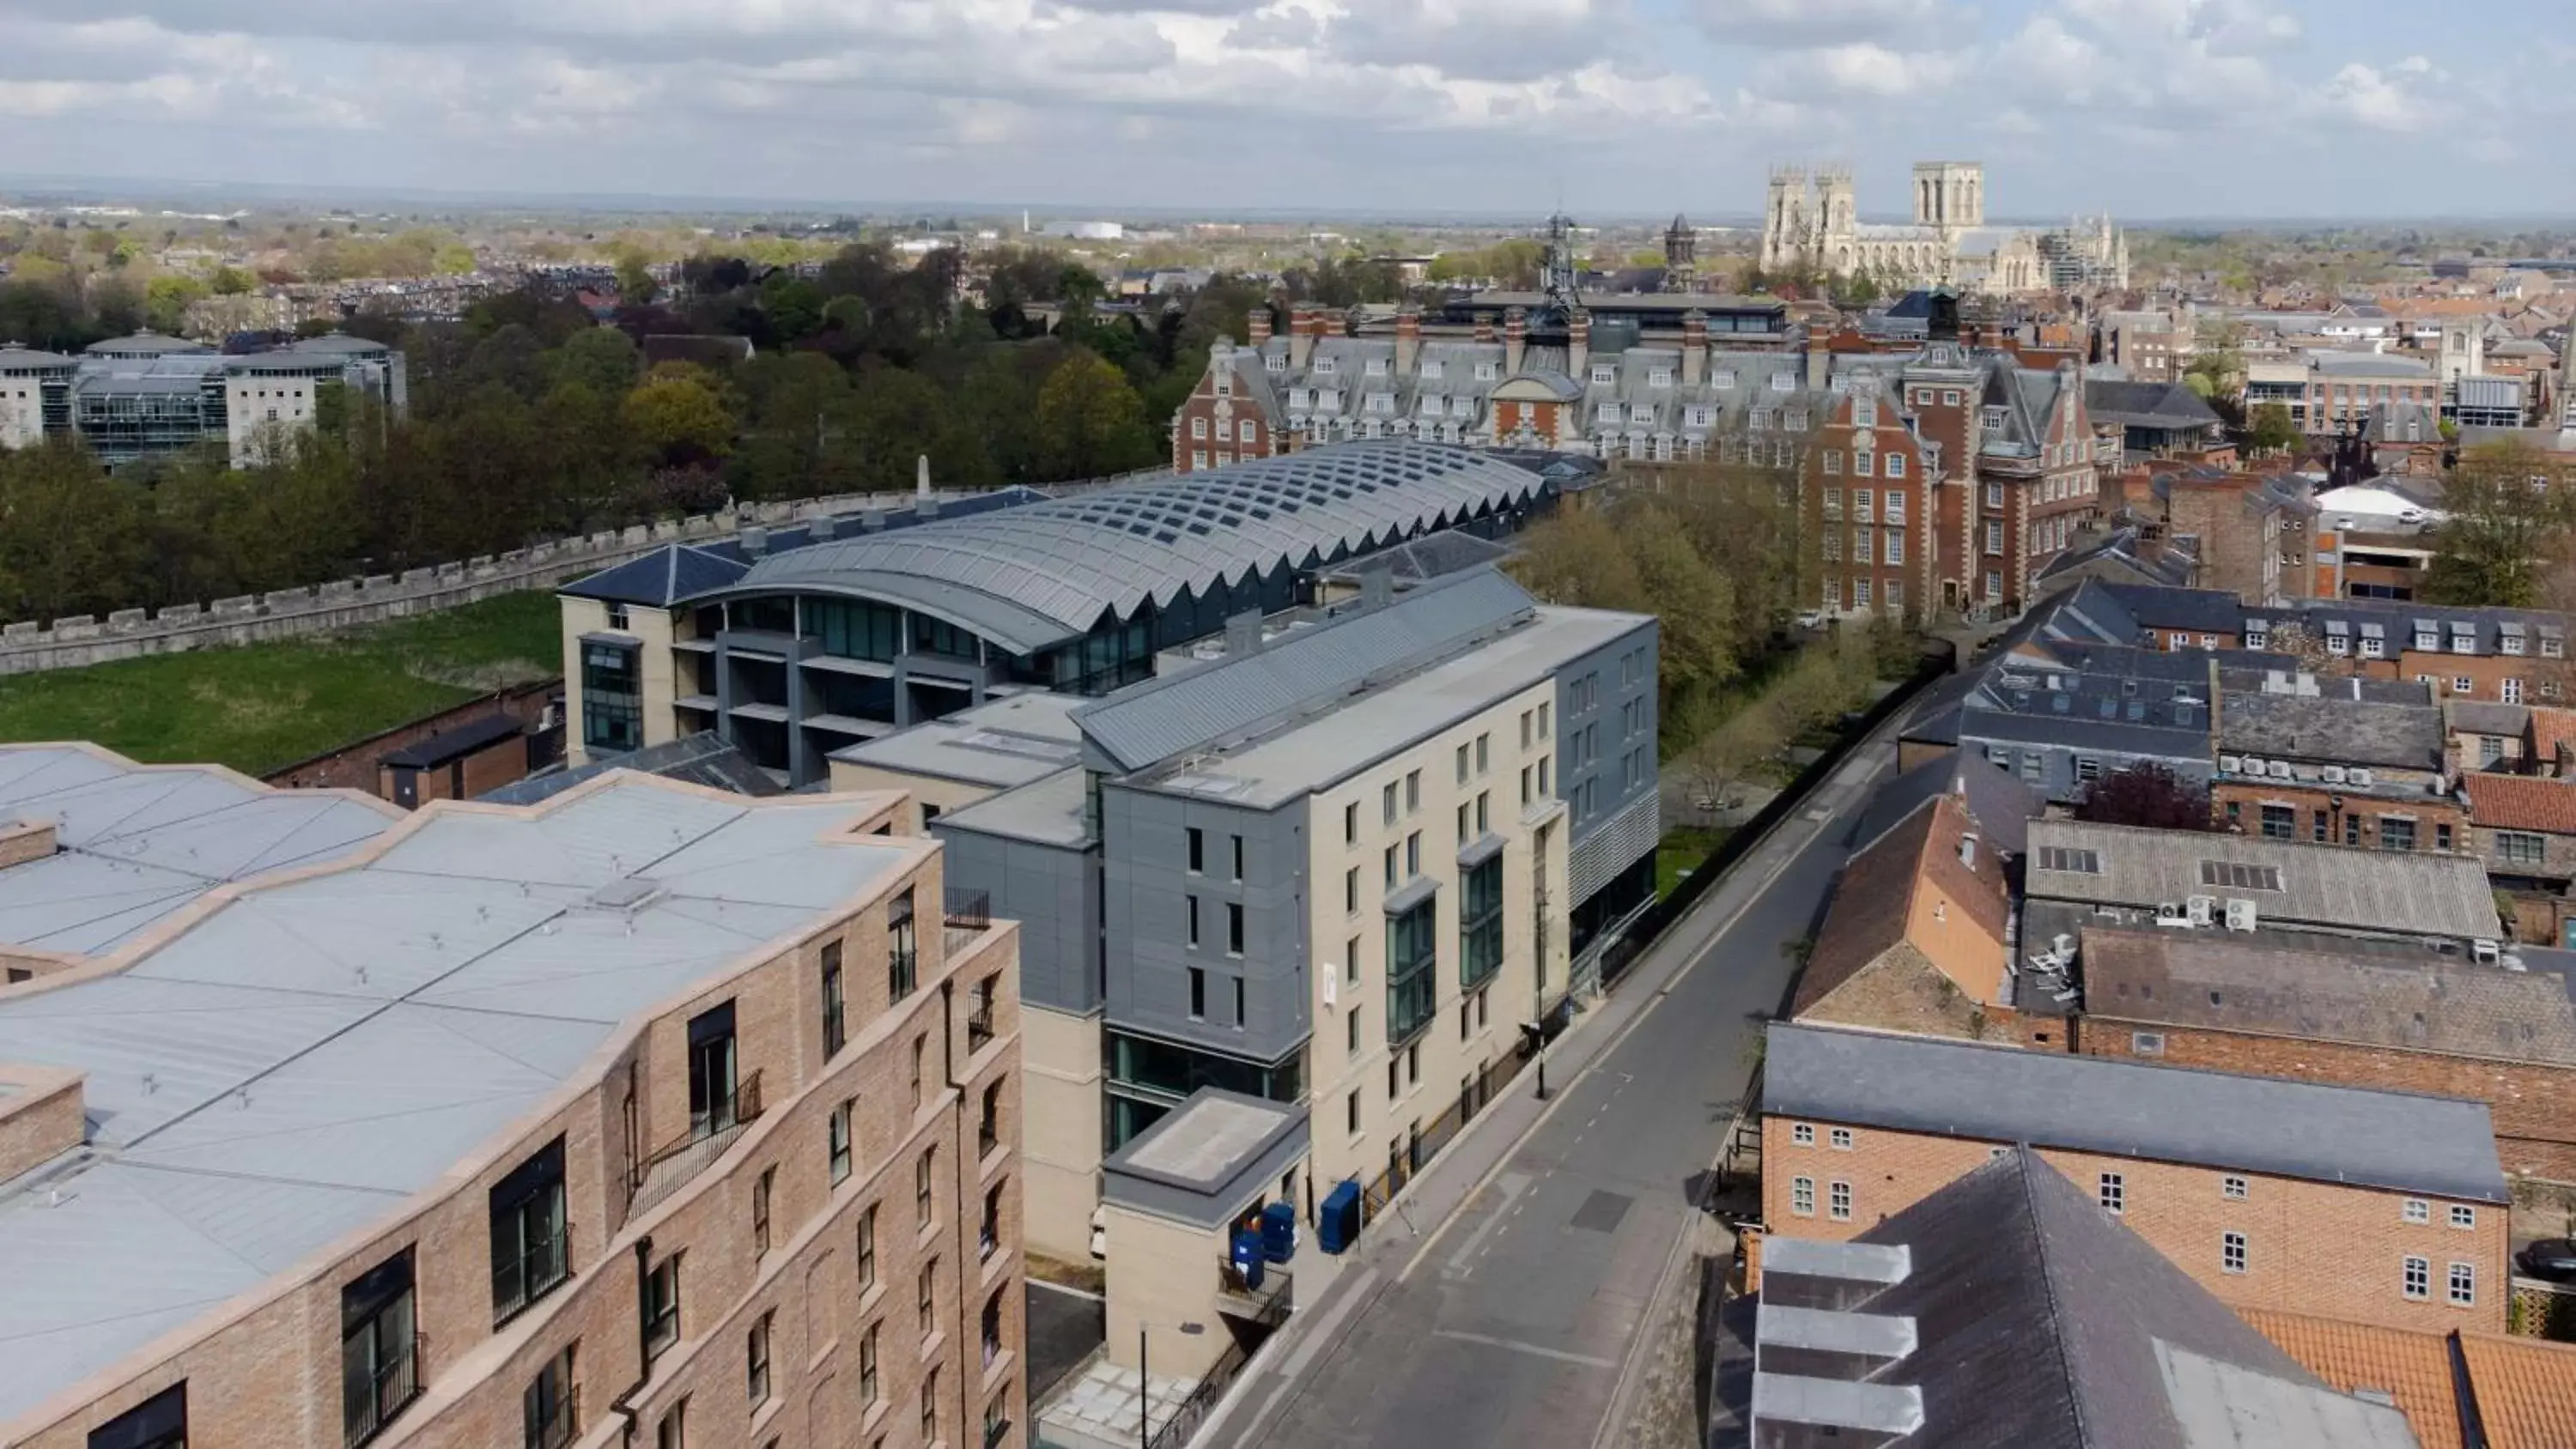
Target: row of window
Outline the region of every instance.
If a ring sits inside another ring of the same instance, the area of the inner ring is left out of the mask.
[[[2379,849],[2414,852],[2419,847],[2419,820],[2411,815],[2383,814],[2376,817],[2375,842]],[[2297,809],[2289,804],[2264,803],[2259,805],[2259,830],[2261,837],[2289,842],[2298,838]],[[2364,844],[2364,822],[2372,817],[2356,812],[2342,814],[2341,838],[2345,846],[2358,847]],[[2333,844],[2332,814],[2324,808],[2311,811],[2310,836],[2313,843]],[[2440,852],[2454,849],[2454,826],[2448,822],[2435,822],[2431,847]],[[2229,826],[2242,829],[2242,801],[2226,801],[2226,816]]]
[[[1850,580],[1851,608],[1866,611],[1878,606],[1891,611],[1899,611],[1906,607],[1906,593],[1903,579],[1891,578],[1881,581],[1875,591],[1872,578],[1864,576]],[[1822,602],[1827,611],[1839,611],[1843,606],[1844,582],[1841,578],[1829,576],[1822,583]]]
[[[1244,444],[1256,443],[1257,437],[1257,424],[1252,419],[1240,420],[1237,426],[1237,439]],[[1209,435],[1209,419],[1203,416],[1194,416],[1191,420],[1191,437],[1195,440],[1206,440]]]
[[[1882,552],[1884,565],[1903,566],[1907,558],[1906,535],[1891,527],[1883,534],[1883,550],[1878,546],[1876,530],[1865,525],[1851,528],[1850,562],[1868,565]],[[1828,562],[1843,561],[1842,540],[1837,532],[1825,531],[1821,541],[1823,559]]]
[[[1880,455],[1864,450],[1855,450],[1849,455],[1850,475],[1863,477],[1882,476],[1891,479],[1901,479],[1908,476],[1908,455],[1900,452],[1890,452]],[[1842,475],[1845,471],[1845,456],[1841,450],[1827,448],[1822,455],[1822,470],[1827,475]]]
[[[1882,520],[1877,516],[1879,499],[1884,498],[1884,522],[1894,526],[1907,524],[1909,494],[1901,490],[1888,490],[1881,496],[1876,490],[1861,488],[1851,490],[1852,521],[1859,523],[1874,523]],[[1828,487],[1821,492],[1824,516],[1827,521],[1840,521],[1843,516],[1844,492],[1838,487]]]

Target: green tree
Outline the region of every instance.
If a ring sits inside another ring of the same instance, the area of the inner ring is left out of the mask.
[[[714,388],[692,377],[657,374],[631,390],[622,406],[622,417],[639,444],[665,465],[684,466],[719,460],[730,451],[734,434],[733,420]]]
[[[1117,368],[1094,353],[1077,350],[1052,372],[1038,395],[1035,419],[1038,466],[1048,480],[1067,480],[1101,476],[1147,467],[1158,460],[1159,451],[1145,421],[1142,400]]]
[[[184,275],[166,274],[152,279],[146,290],[146,318],[152,329],[167,334],[177,334],[183,331],[187,312],[190,305],[209,294],[205,284]]]
[[[928,457],[934,482],[941,486],[975,486],[992,481],[992,465],[974,431],[962,424],[946,394],[919,373],[882,367],[859,378],[851,403],[851,445],[860,488],[897,489],[912,485],[920,458]]]
[[[246,273],[230,266],[221,266],[213,273],[210,285],[214,295],[243,295],[252,291],[253,279]]]
[[[618,256],[615,267],[620,303],[628,305],[642,305],[650,303],[658,296],[659,286],[650,273],[648,259],[639,251],[629,249]]]
[[[2426,579],[2426,598],[2440,604],[2533,608],[2540,600],[2546,568],[2566,551],[2571,525],[2576,523],[2576,502],[2563,476],[2549,482],[2560,469],[2519,438],[2467,449],[2454,467],[2442,502],[2447,516],[2433,534],[2436,554]]]
[[[642,369],[642,355],[634,342],[624,331],[613,327],[596,327],[577,334],[547,355],[545,369],[554,387],[577,383],[602,396],[620,396],[633,387]]]
[[[11,620],[46,619],[84,613],[102,614],[135,602],[147,577],[143,489],[126,480],[102,475],[94,457],[77,442],[53,438],[35,447],[0,454],[0,614]]]
[[[2303,435],[2286,405],[2278,403],[2263,403],[2255,408],[2249,421],[2248,442],[2255,451],[2266,453],[2276,452],[2299,446],[2303,441]]]

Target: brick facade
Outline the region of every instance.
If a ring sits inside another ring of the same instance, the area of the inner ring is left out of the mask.
[[[2506,1172],[2576,1183],[2576,1067],[2534,1062],[2489,1059],[2301,1038],[2287,1038],[2127,1019],[2096,1012],[2085,1015],[2077,1030],[2077,1050],[2085,1055],[2154,1060],[2162,1064],[2477,1100],[2490,1105],[2500,1160]],[[2138,1032],[2154,1033],[2161,1049],[2143,1059],[2136,1049]]]
[[[2305,782],[2241,779],[2222,776],[2212,782],[2212,814],[2221,827],[2252,836],[2373,849],[2410,848],[2419,852],[2470,850],[2472,837],[2467,812],[2453,796],[2427,793],[2397,800]],[[2407,832],[2389,827],[2399,822],[2411,827],[2412,847],[2397,845]],[[2288,810],[2288,835],[2280,835],[2281,810]],[[2274,828],[2266,831],[2267,809]]]
[[[1809,497],[1816,500],[1809,520],[1818,544],[1825,608],[1836,611],[1903,613],[1922,610],[1937,597],[1933,584],[1938,557],[1934,474],[1927,464],[1927,454],[1895,401],[1875,386],[1856,382],[1852,391],[1836,400],[1804,455]]]
[[[2376,1189],[2043,1147],[2037,1154],[2089,1193],[2099,1193],[2104,1172],[2118,1175],[2124,1222],[2230,1307],[2275,1309],[2399,1327],[2502,1331],[2508,1292],[2507,1213],[2501,1204],[2467,1203],[2473,1227],[2451,1227],[2451,1201]],[[1763,1223],[1770,1234],[1847,1241],[1957,1180],[2012,1144],[1853,1126],[1848,1149],[1833,1147],[1835,1124],[1768,1116],[1763,1125]],[[2472,1302],[2462,1307],[2449,1302],[2448,1284],[2453,1263],[2467,1265]],[[2408,1258],[2425,1263],[2425,1297],[2406,1296]],[[2242,1235],[2243,1271],[2229,1271],[2226,1234]],[[2424,1203],[2422,1222],[2409,1221],[2409,1200]],[[1795,1141],[1800,1124],[1812,1131],[1812,1144]],[[1836,1217],[1838,1183],[1849,1210]]]

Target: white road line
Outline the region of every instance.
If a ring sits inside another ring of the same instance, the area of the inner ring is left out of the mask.
[[[1607,1370],[1618,1367],[1611,1360],[1492,1336],[1453,1330],[1435,1330],[1436,1337],[1514,1351],[1525,1354]]]
[[[1527,1179],[1519,1174],[1507,1174],[1496,1183],[1503,1195],[1503,1200],[1448,1259],[1448,1268],[1454,1272],[1463,1271],[1464,1260],[1484,1241],[1506,1216],[1505,1206],[1512,1203],[1526,1187]]]

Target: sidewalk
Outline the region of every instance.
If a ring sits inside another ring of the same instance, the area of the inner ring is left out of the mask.
[[[1537,1063],[1463,1129],[1458,1138],[1420,1172],[1330,1273],[1300,1267],[1298,1309],[1229,1392],[1195,1442],[1225,1444],[1266,1418],[1270,1405],[1296,1383],[1330,1334],[1400,1277],[1518,1147],[1556,1098],[1617,1043],[1684,970],[1704,956],[1727,923],[1766,889],[1779,872],[1863,796],[1892,756],[1893,721],[1867,742],[1812,796],[1806,809],[1789,816],[1623,974],[1613,994],[1580,1016],[1544,1052],[1549,1100],[1536,1097]]]

